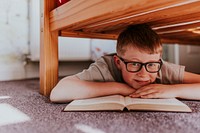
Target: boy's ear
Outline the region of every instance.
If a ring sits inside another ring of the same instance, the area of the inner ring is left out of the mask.
[[[113,56],[115,64],[120,71],[121,69],[121,67],[120,62],[121,64],[119,57],[118,59],[117,55],[115,55]]]

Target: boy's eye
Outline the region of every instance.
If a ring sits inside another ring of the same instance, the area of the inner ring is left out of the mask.
[[[132,66],[136,67],[140,67],[142,65],[140,63],[134,62],[133,61]]]
[[[146,66],[149,68],[159,68],[160,66],[160,64],[158,63],[150,63]]]
[[[149,63],[148,66],[151,67],[156,66],[156,64],[154,63]]]

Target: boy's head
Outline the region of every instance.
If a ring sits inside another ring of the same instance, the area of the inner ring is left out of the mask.
[[[131,47],[140,50],[144,51],[150,54],[159,53],[161,54],[162,52],[162,46],[159,35],[148,26],[149,25],[143,24],[139,24],[137,25],[132,25],[128,27],[122,32],[119,35],[117,41],[117,54],[119,55],[123,55],[126,51],[127,49]]]
[[[114,56],[114,60],[117,67],[121,70],[124,81],[129,85],[136,89],[154,82],[156,80],[157,74],[160,69],[162,65],[161,59],[162,49],[162,45],[159,36],[147,25],[143,24],[139,24],[139,25],[130,26],[121,33],[118,38],[117,43],[117,55]]]

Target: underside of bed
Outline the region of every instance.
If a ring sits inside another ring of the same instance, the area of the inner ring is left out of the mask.
[[[146,23],[150,25],[161,37],[164,43],[192,44],[199,44],[200,38],[200,0],[164,0],[160,1],[150,0],[72,0],[57,8],[53,9],[50,13],[50,31],[60,30],[59,35],[62,36],[67,36],[80,37],[93,38],[112,39],[116,39],[119,33],[120,32],[129,25],[142,23]]]
[[[114,39],[116,39],[121,31],[129,25],[139,24],[146,23],[152,27],[160,36],[163,43],[178,44],[200,45],[200,0],[72,0],[56,8],[56,2],[53,0],[44,0],[42,5],[43,10],[41,14],[41,36],[40,69],[40,86],[41,84],[40,92],[45,95],[49,96],[51,89],[57,84],[58,80],[58,36],[85,38]]]

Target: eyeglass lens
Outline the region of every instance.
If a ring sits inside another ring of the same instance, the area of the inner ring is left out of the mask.
[[[140,70],[142,67],[144,65],[147,71],[150,72],[155,72],[159,71],[159,70],[161,66],[161,64],[157,62],[153,63],[146,63],[146,64],[135,62],[131,62],[133,63],[127,63],[127,70],[132,72],[136,72]]]

